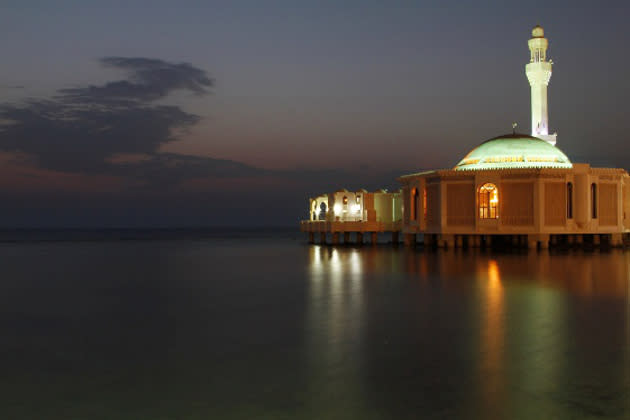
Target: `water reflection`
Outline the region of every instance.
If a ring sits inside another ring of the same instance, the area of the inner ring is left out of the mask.
[[[618,416],[630,413],[630,258],[628,252],[553,254],[548,253],[496,254],[474,251],[453,251],[423,252],[386,248],[339,248],[312,246],[309,250],[309,306],[306,329],[315,366],[326,365],[327,372],[313,371],[313,379],[326,380],[348,404],[365,408],[367,416],[379,411],[403,417],[411,411],[460,418],[566,417],[587,418],[595,414]]]

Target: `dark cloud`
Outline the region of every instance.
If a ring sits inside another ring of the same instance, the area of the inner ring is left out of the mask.
[[[0,150],[28,155],[41,168],[65,172],[128,176],[142,181],[141,186],[171,186],[190,178],[251,176],[265,171],[232,161],[159,152],[161,146],[177,140],[175,132],[185,131],[199,121],[199,117],[176,106],[156,105],[153,101],[164,98],[175,90],[187,91],[198,95],[207,94],[213,82],[204,71],[186,63],[175,64],[156,59],[140,58],[108,57],[100,60],[103,65],[122,69],[128,73],[128,79],[110,82],[103,85],[59,90],[56,96],[48,100],[28,101],[22,104],[0,104]],[[113,159],[120,155],[139,155],[142,159],[122,163]]]
[[[73,102],[104,102],[109,103],[113,101],[140,101],[147,102],[163,98],[175,90],[184,90],[201,95],[208,93],[208,89],[213,85],[213,81],[204,71],[186,63],[175,64],[156,59],[120,57],[105,57],[100,60],[102,65],[121,69],[128,73],[128,80],[109,82],[102,86],[93,86],[60,90],[62,100]]]

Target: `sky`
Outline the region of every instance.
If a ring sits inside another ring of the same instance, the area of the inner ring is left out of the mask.
[[[629,169],[630,102],[628,4],[623,1],[474,1],[229,1],[66,1],[4,0],[0,6],[0,159],[0,228],[77,227],[294,226],[307,215],[308,197],[343,188],[398,188],[396,177],[404,173],[454,166],[467,152],[486,139],[510,132],[515,121],[520,132],[530,132],[530,91],[523,67],[530,60],[527,45],[533,25],[541,24],[551,45],[547,55],[555,62],[549,90],[549,131],[558,133],[558,146],[574,161]]]

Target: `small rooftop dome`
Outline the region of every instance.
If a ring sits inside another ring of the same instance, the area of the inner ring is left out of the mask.
[[[572,164],[568,158],[561,150],[544,140],[524,134],[515,133],[497,137],[484,142],[468,153],[453,169],[458,170],[481,170],[504,169],[537,168],[571,168]]]
[[[544,36],[544,29],[539,25],[537,25],[533,28],[532,33],[532,37],[535,38],[543,38]]]

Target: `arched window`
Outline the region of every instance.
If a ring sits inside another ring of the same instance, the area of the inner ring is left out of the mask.
[[[594,183],[592,183],[591,188],[591,193],[592,217],[593,219],[597,218],[597,185]]]
[[[479,206],[479,218],[484,219],[494,219],[498,218],[498,206],[499,202],[498,189],[495,185],[490,183],[486,183],[479,188],[478,198]]]
[[[417,220],[417,195],[418,197],[417,189],[413,188],[411,192],[411,220]]]
[[[570,181],[567,184],[567,219],[572,219],[573,217],[573,185]]]
[[[345,196],[343,198],[343,205],[346,206],[347,206],[348,202],[348,198],[349,197]]]

